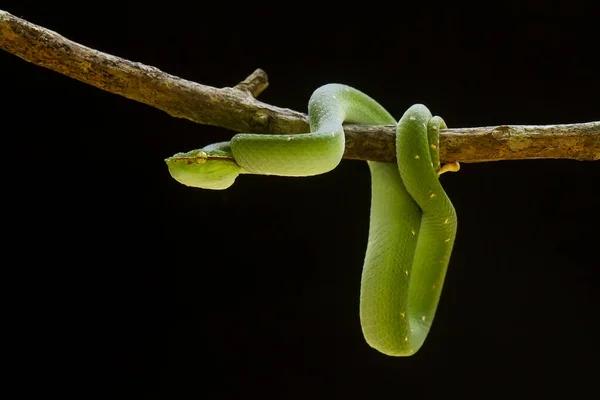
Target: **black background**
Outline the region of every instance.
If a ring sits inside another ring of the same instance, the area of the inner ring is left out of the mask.
[[[359,284],[368,228],[370,178],[365,162],[345,161],[330,174],[308,178],[242,176],[229,191],[210,191],[188,188],[170,178],[163,158],[228,138],[234,132],[173,118],[161,111],[103,91],[1,52],[4,228],[7,282],[15,293],[8,304],[20,318],[11,328],[28,338],[29,371],[48,378],[48,393],[62,393],[81,383],[80,397],[192,399],[431,398],[441,392],[483,399],[498,393],[548,395],[565,388],[572,395],[597,394],[598,324],[599,163],[564,160],[509,161],[462,165],[460,173],[443,175],[442,181],[460,217],[458,234],[436,320],[427,341],[417,355],[407,358],[386,357],[369,348],[363,340],[358,317]],[[15,2],[0,8],[92,48],[160,68],[167,73],[215,87],[233,86],[258,67],[269,73],[270,87],[259,97],[264,102],[305,112],[308,98],[317,87],[330,82],[347,83],[371,95],[398,117],[413,103],[424,103],[452,127],[589,122],[600,120],[597,13],[572,1],[563,4],[504,2],[502,7],[388,3],[336,6],[338,12],[319,5],[282,3],[156,4],[124,1],[117,3]]]

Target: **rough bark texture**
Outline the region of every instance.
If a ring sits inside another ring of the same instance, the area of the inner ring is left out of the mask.
[[[600,160],[600,122],[590,122],[588,123],[536,126],[507,125],[486,127],[448,129],[440,131],[440,156],[443,161],[480,162],[506,160],[555,158],[555,159]],[[395,159],[394,127],[353,126],[348,124],[345,129],[347,139],[345,158],[394,162]]]
[[[172,76],[155,68],[97,51],[73,42],[54,32],[33,24],[0,10],[0,48],[34,64],[50,69],[99,88],[157,108],[175,117],[188,119],[197,123],[222,127],[235,131],[268,134],[290,134],[308,132],[308,117],[303,113],[266,104],[255,99],[268,85],[267,74],[259,69],[233,88],[214,88]],[[506,126],[446,129],[440,132],[440,150],[442,161],[478,162],[521,159],[562,158],[582,160],[600,160],[600,121],[579,124],[540,126]],[[343,158],[393,162],[395,158],[394,128],[359,125],[346,125],[346,151]]]

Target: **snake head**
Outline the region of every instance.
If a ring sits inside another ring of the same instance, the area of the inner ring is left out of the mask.
[[[187,186],[216,190],[222,190],[231,186],[241,171],[241,169],[235,161],[229,150],[229,142],[224,142],[211,145],[204,148],[183,153],[178,153],[169,158],[165,159],[170,173],[173,178],[179,182]]]

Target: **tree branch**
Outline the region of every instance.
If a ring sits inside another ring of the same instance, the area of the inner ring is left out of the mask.
[[[255,99],[268,85],[267,74],[259,69],[235,87],[216,88],[185,80],[165,73],[156,68],[107,54],[76,43],[52,31],[33,24],[0,10],[0,48],[34,64],[47,68],[96,87],[160,109],[175,117],[188,119],[197,123],[222,127],[235,131],[268,134],[292,134],[308,132],[308,117],[300,112],[263,103]],[[440,132],[440,150],[442,161],[475,162],[522,159],[559,158],[583,160],[600,160],[600,121],[579,124],[536,126],[504,126],[447,129]],[[395,132],[392,126],[379,127],[362,125],[346,125],[346,151],[343,158],[393,162],[395,158]]]

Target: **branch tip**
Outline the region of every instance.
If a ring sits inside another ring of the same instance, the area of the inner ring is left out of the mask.
[[[256,99],[268,86],[268,77],[265,71],[259,68],[254,71],[254,72],[241,82],[234,86],[234,89],[240,90],[249,94]]]

